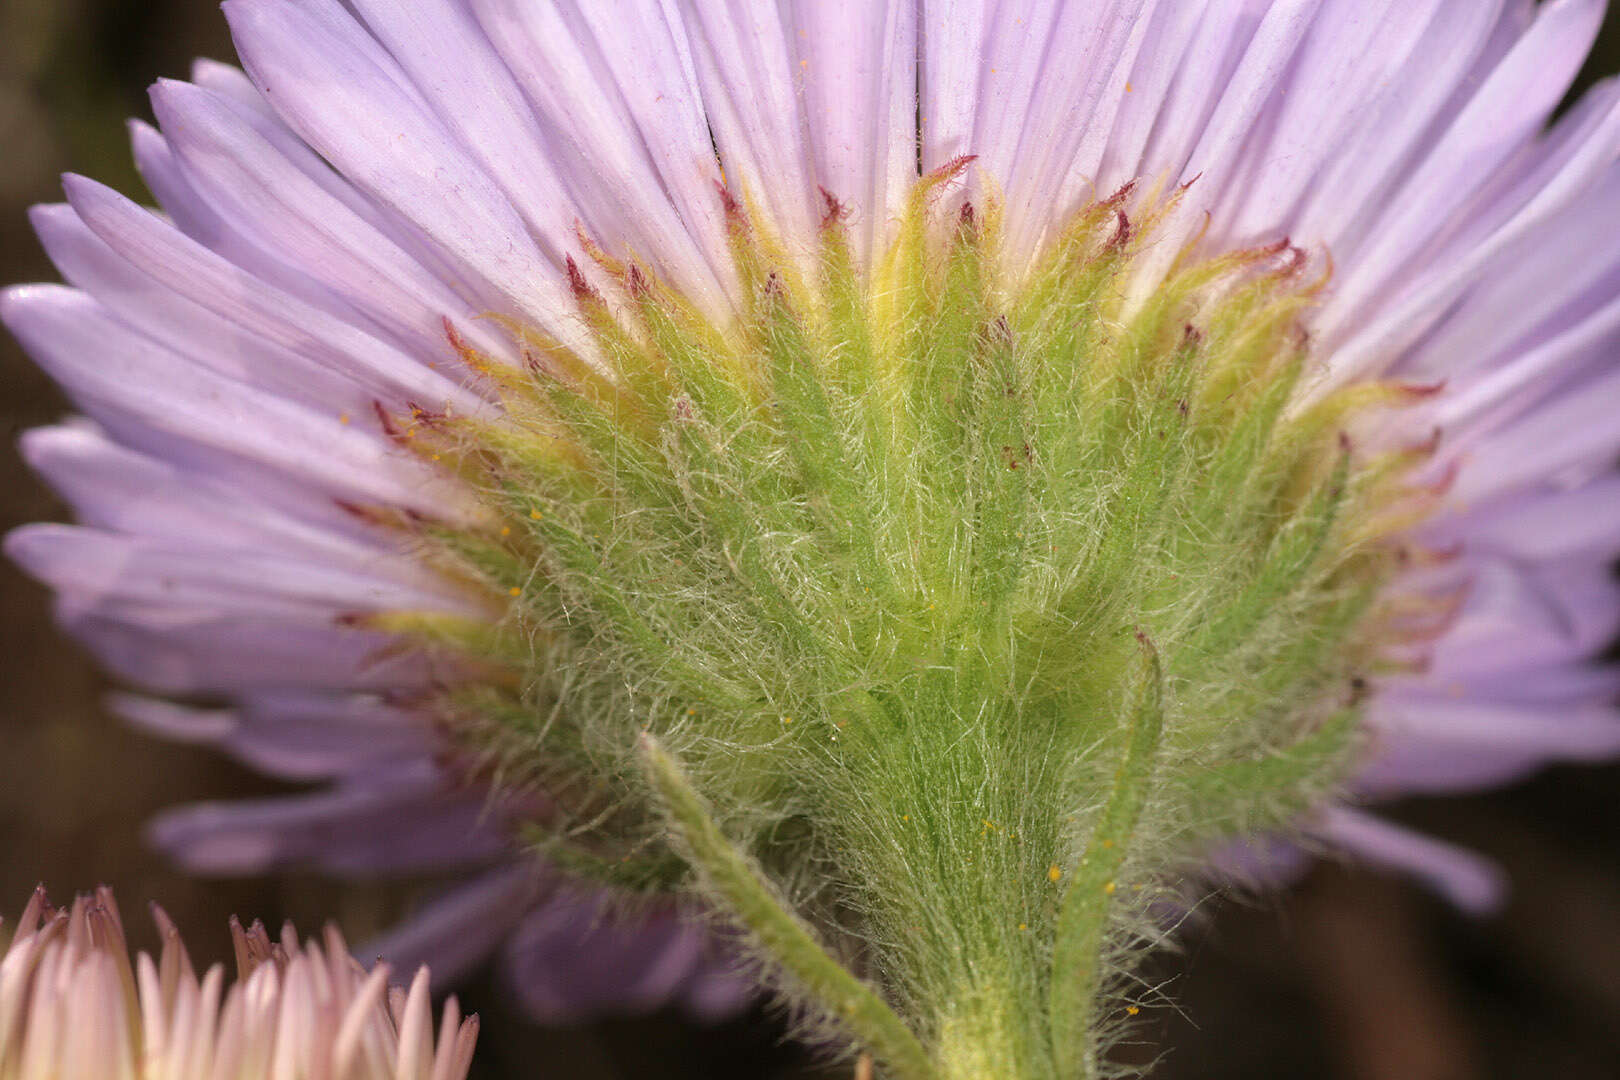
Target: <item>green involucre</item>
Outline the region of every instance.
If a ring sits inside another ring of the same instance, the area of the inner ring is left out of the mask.
[[[1377,596],[1393,562],[1375,539],[1382,510],[1402,498],[1402,462],[1364,461],[1340,432],[1346,412],[1378,402],[1379,393],[1303,407],[1301,390],[1317,375],[1298,319],[1314,293],[1302,252],[1280,245],[1181,261],[1141,300],[1127,300],[1160,216],[1175,202],[1120,194],[1080,210],[1032,271],[1002,267],[995,205],[940,207],[963,161],[919,182],[889,253],[868,273],[853,268],[839,206],[830,199],[816,259],[794,259],[730,196],[725,197],[744,311],[715,327],[640,267],[595,252],[609,295],[573,272],[576,296],[599,353],[592,363],[514,327],[531,351],[528,371],[503,370],[454,343],[506,405],[498,421],[419,416],[414,437],[476,486],[499,525],[478,536],[421,531],[439,564],[485,590],[506,615],[480,631],[404,613],[377,623],[479,658],[505,674],[444,697],[469,744],[547,796],[546,850],[576,868],[634,888],[713,887],[714,867],[691,877],[692,840],[670,846],[667,804],[636,757],[644,732],[655,737],[708,814],[707,825],[794,906],[793,918],[878,986],[949,1076],[1087,1076],[1097,1059],[1073,1045],[1120,1019],[1096,994],[1115,983],[1131,941],[1158,933],[1144,909],[1200,851],[1224,836],[1282,824],[1335,789],[1358,747],[1353,681],[1377,661]]]

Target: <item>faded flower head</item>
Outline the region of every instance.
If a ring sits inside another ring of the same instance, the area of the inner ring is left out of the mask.
[[[136,156],[167,220],[79,176],[35,224],[74,289],[33,285],[7,295],[6,321],[92,419],[31,434],[28,455],[80,507],[86,526],[22,529],[9,550],[61,591],[63,618],[129,678],[162,693],[230,699],[220,710],[124,698],[136,722],[334,789],[287,801],[185,810],[159,823],[158,838],[194,868],[235,873],[298,860],[342,871],[483,870],[388,945],[402,956],[446,940],[457,968],[512,934],[521,983],[543,1009],[627,999],[720,1013],[746,997],[736,973],[672,906],[684,894],[725,912],[795,1001],[853,1032],[899,1074],[1084,1076],[1123,1008],[1104,993],[1191,875],[1265,873],[1244,837],[1326,841],[1426,876],[1462,905],[1486,907],[1500,890],[1490,866],[1355,809],[1363,799],[1500,782],[1547,762],[1620,750],[1613,674],[1586,665],[1617,623],[1613,396],[1620,251],[1601,237],[1620,202],[1620,92],[1606,84],[1543,132],[1604,13],[1596,0],[1028,5],[460,4],[233,0],[225,5],[247,73],[211,63],[152,92],[161,131],[135,126]]]
[[[390,968],[380,963],[369,974],[354,961],[336,927],[329,927],[322,940],[300,944],[290,923],[274,941],[260,923],[246,929],[232,919],[237,976],[228,986],[223,965],[216,964],[198,978],[177,929],[155,904],[151,912],[164,942],[158,960],[143,952],[131,963],[119,910],[109,888],[77,897],[70,909],[52,908],[41,886],[23,910],[0,963],[0,1078],[7,1080],[292,1080],[465,1080],[479,1027],[476,1015],[463,1019],[453,998],[447,1002],[436,1035],[425,968],[406,991],[389,985]]]

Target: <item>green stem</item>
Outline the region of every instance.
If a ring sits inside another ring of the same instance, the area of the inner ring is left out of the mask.
[[[806,1000],[843,1022],[897,1080],[932,1080],[936,1073],[924,1048],[904,1023],[875,992],[828,954],[801,920],[790,912],[749,858],[728,841],[676,760],[651,736],[642,737],[643,764],[689,860],[711,890],[753,936],[761,952],[793,978]]]
[[[1094,1022],[1098,995],[1103,985],[1104,952],[1117,881],[1146,800],[1163,728],[1163,678],[1158,655],[1150,640],[1138,631],[1142,657],[1128,743],[1109,798],[1060,905],[1055,930],[1049,1012],[1053,1052],[1060,1080],[1095,1077],[1097,1070]]]

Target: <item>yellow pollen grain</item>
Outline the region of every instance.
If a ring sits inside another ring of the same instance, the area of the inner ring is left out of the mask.
[[[696,710],[692,708],[689,708],[686,713],[686,715],[691,716],[696,716]]]
[[[1127,1006],[1126,1011],[1127,1015],[1134,1017],[1139,1014],[1141,1008],[1134,1006]]]
[[[1048,869],[1047,874],[1049,881],[1056,883],[1061,879],[1063,872],[1059,865],[1053,864]]]
[[[543,516],[539,510],[531,509],[528,516],[533,520],[540,520]]]
[[[911,816],[908,814],[904,814],[902,817],[903,821],[908,822],[911,820]]]
[[[1028,931],[1028,924],[1022,922],[1017,926],[1020,931]]]
[[[1116,882],[1110,881],[1104,885],[1104,891],[1106,895],[1113,895],[1116,891]]]
[[[781,717],[781,723],[784,725],[791,725],[793,722],[793,718],[785,715]]]
[[[521,588],[516,586],[508,588],[509,595],[516,597],[521,595]]]
[[[502,537],[508,537],[511,533],[511,526],[503,526],[500,530],[499,535]]]

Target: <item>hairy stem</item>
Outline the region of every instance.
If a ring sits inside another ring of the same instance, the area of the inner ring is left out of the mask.
[[[1163,730],[1163,680],[1157,653],[1147,635],[1137,632],[1143,655],[1129,736],[1111,794],[1060,905],[1055,928],[1049,1013],[1059,1080],[1077,1080],[1096,1076],[1094,1018],[1103,975],[1103,957],[1118,878],[1145,803]]]
[[[762,954],[793,978],[806,1002],[839,1019],[897,1080],[929,1080],[936,1075],[925,1049],[903,1022],[876,993],[825,951],[805,924],[789,911],[751,861],[724,836],[678,763],[653,737],[642,740],[643,761],[648,776],[658,794],[681,847],[711,893],[722,902],[753,937]]]

